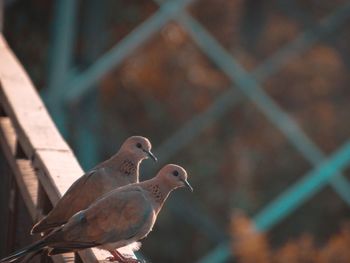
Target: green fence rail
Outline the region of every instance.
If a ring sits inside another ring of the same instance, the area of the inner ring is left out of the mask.
[[[49,84],[45,92],[45,96],[53,116],[63,133],[67,133],[66,118],[64,108],[69,104],[81,100],[103,76],[119,65],[133,52],[169,22],[174,21],[180,25],[192,38],[207,57],[219,67],[228,77],[231,81],[231,87],[217,97],[209,108],[204,112],[195,116],[166,139],[155,151],[162,159],[161,165],[181,150],[200,134],[204,129],[220,119],[227,112],[246,99],[254,103],[273,125],[281,131],[288,140],[313,167],[301,180],[292,185],[273,201],[264,208],[255,218],[255,222],[259,230],[264,231],[268,230],[289,215],[325,186],[329,184],[344,201],[350,205],[350,184],[341,172],[350,162],[350,142],[346,143],[336,152],[328,158],[312,140],[304,132],[294,119],[283,110],[263,89],[263,82],[272,75],[278,72],[282,66],[288,63],[295,57],[303,53],[324,37],[334,32],[348,21],[350,17],[350,4],[346,3],[320,22],[316,23],[272,55],[251,72],[246,71],[240,63],[194,18],[185,9],[194,1],[184,0],[154,1],[159,5],[159,9],[151,17],[147,19],[83,72],[75,71],[72,59],[72,48],[74,44],[76,9],[77,2],[68,0],[56,0],[56,23],[53,31],[50,74]],[[224,241],[197,262],[201,263],[217,263],[226,262],[231,255],[228,242]],[[218,229],[208,215],[201,215],[193,213],[192,217],[200,218],[196,227],[202,230],[212,225],[214,240],[221,240],[222,236],[216,234]]]

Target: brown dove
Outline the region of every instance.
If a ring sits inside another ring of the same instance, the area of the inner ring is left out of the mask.
[[[156,161],[156,157],[151,153],[151,143],[147,138],[140,136],[131,136],[122,145],[120,149],[114,156],[98,165],[77,180],[67,191],[48,215],[41,219],[31,230],[31,234],[47,232],[66,223],[70,217],[77,212],[86,208],[100,196],[114,189],[131,183],[135,183],[139,182],[139,168],[141,161],[149,157]]]
[[[168,164],[162,168],[154,178],[146,181],[125,186],[116,189],[106,194],[92,204],[86,209],[79,212],[69,219],[68,223],[58,228],[46,236],[41,240],[1,260],[0,262],[10,261],[11,262],[20,258],[29,253],[37,253],[43,249],[48,248],[50,255],[81,250],[87,248],[96,247],[107,250],[114,256],[110,260],[127,263],[138,262],[137,260],[124,257],[115,249],[128,245],[146,237],[150,232],[156,220],[158,214],[171,191],[177,188],[186,186],[193,190],[187,179],[187,173],[182,167],[172,164]]]

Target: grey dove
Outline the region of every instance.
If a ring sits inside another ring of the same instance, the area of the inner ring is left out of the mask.
[[[49,255],[53,255],[61,253],[76,251],[87,248],[96,247],[109,251],[113,256],[110,260],[127,263],[138,262],[137,260],[125,257],[119,253],[116,249],[128,245],[146,237],[152,229],[159,213],[170,192],[179,187],[187,187],[193,190],[187,179],[187,172],[180,166],[172,164],[168,164],[162,168],[154,178],[146,181],[125,186],[116,189],[106,194],[92,204],[86,209],[79,212],[69,219],[67,223],[49,234],[39,241],[1,260],[0,262],[10,261],[11,262],[20,258],[29,253],[35,254],[45,248],[49,248]]]
[[[151,153],[151,143],[147,138],[140,136],[131,136],[122,145],[119,151],[109,159],[101,163],[85,174],[72,184],[72,185],[59,201],[53,209],[32,228],[31,234],[47,232],[66,223],[70,217],[77,212],[86,208],[100,196],[118,187],[133,183],[139,182],[139,168],[141,161],[149,157],[156,161],[156,157]]]

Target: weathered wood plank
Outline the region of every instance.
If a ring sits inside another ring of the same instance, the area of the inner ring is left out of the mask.
[[[37,92],[25,71],[17,59],[8,46],[3,36],[0,33],[0,82],[1,86],[0,93],[0,100],[3,108],[12,121],[16,129],[18,137],[26,154],[30,157],[36,149],[70,150],[69,146],[65,142],[56,128]]]
[[[57,255],[51,256],[51,259],[54,261],[52,262],[59,263],[74,263],[75,261],[75,257],[74,253],[65,253],[67,254]],[[91,262],[93,262],[92,260]]]
[[[70,149],[57,130],[45,108],[31,81],[17,59],[11,51],[2,35],[0,33],[0,101],[2,107],[11,120],[5,117],[3,123],[6,127],[10,131],[3,135],[1,144],[5,149],[11,167],[17,175],[16,179],[32,217],[37,219],[37,212],[36,207],[33,201],[37,199],[35,195],[30,196],[33,190],[33,184],[26,186],[24,180],[15,160],[15,153],[17,140],[18,140],[29,159],[33,159],[35,167],[41,172],[39,178],[49,197],[51,202],[55,204],[68,188],[83,172]],[[97,252],[96,256],[91,250],[87,250],[82,253],[83,262],[96,262],[106,257]],[[55,257],[55,262],[66,262],[63,257]],[[21,164],[22,169],[24,165],[22,161]]]
[[[0,127],[1,127],[3,132],[2,133],[3,137],[1,138],[7,142],[6,146],[7,145],[8,146],[7,150],[11,155],[15,156],[16,152],[17,137],[15,131],[13,127],[10,119],[6,117],[0,117]]]
[[[11,120],[4,118],[4,129],[0,129],[0,137],[8,143],[0,143],[4,149],[12,169],[15,171],[17,183],[24,198],[28,204],[32,218],[37,218],[37,198],[38,178],[42,186],[53,204],[56,204],[60,197],[64,194],[71,184],[83,174],[82,170],[70,148],[64,140],[56,128],[37,92],[25,71],[17,59],[8,46],[3,36],[0,33],[0,102],[2,107]],[[102,262],[109,255],[103,251],[95,249],[78,252],[84,262]],[[16,143],[20,144],[29,160],[18,161],[15,159]],[[134,255],[132,251],[126,248],[120,250],[123,254]],[[55,262],[68,262],[64,257],[53,258]],[[32,164],[37,170],[36,176],[32,168]]]
[[[34,219],[37,214],[36,204],[37,196],[36,196],[38,184],[38,180],[31,165],[31,162],[27,160],[15,160],[15,152],[17,140],[16,139],[16,134],[14,129],[9,118],[1,117],[0,120],[0,135],[1,145],[2,149],[13,172],[15,176],[16,181],[29,212]]]
[[[33,166],[40,170],[38,174],[41,183],[49,197],[50,201],[54,204],[56,204],[60,197],[65,193],[72,183],[80,177],[84,173],[71,151],[67,151],[37,150],[33,157]]]
[[[16,162],[19,170],[22,176],[24,186],[26,187],[26,192],[27,192],[30,199],[31,205],[33,205],[31,215],[33,219],[36,217],[34,217],[37,213],[37,204],[38,184],[38,179],[32,166],[30,161],[26,160],[17,160]],[[28,198],[24,201],[28,203]],[[21,188],[21,193],[23,193],[22,189]],[[24,195],[22,199],[25,199]]]
[[[37,206],[38,181],[33,168],[30,161],[22,159],[18,160],[15,159],[16,151],[16,145],[17,141],[15,131],[13,127],[9,118],[5,117],[0,117],[0,135],[1,147],[6,157],[7,161],[11,168],[15,176],[15,179],[24,201],[27,208],[31,216],[33,221],[37,219],[37,213],[38,215]],[[61,263],[69,261],[62,256],[59,255],[55,257],[54,262]]]

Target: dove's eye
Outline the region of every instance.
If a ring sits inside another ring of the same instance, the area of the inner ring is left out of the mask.
[[[174,176],[178,176],[179,175],[178,171],[175,170],[173,173]]]
[[[142,148],[142,147],[141,143],[137,143],[136,146],[138,148]]]

